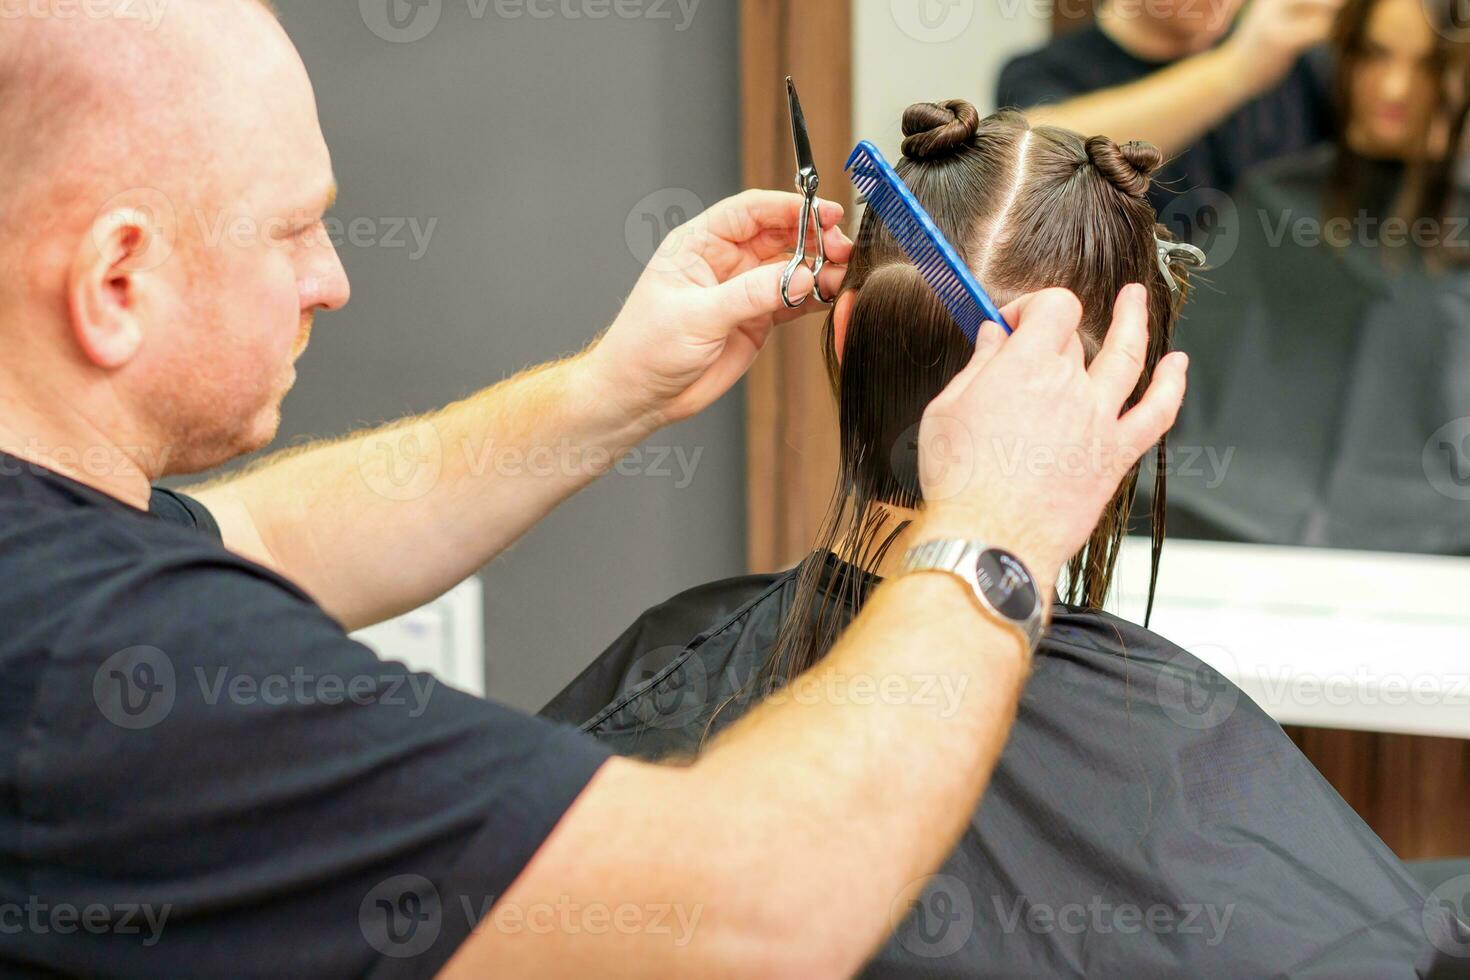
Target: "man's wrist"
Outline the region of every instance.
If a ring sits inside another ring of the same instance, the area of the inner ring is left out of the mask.
[[[910,538],[915,545],[938,539],[960,539],[976,541],[987,547],[1002,549],[1018,557],[1031,575],[1041,598],[1045,615],[1049,615],[1055,588],[1063,559],[1056,558],[1056,548],[1045,540],[1044,535],[1009,522],[1001,522],[964,513],[952,508],[929,509],[918,521]]]
[[[604,415],[607,426],[627,432],[630,446],[638,443],[667,424],[661,405],[646,392],[635,390],[636,386],[620,379],[609,369],[605,359],[598,356],[594,346],[564,362],[569,384],[577,402],[587,405],[590,412]]]
[[[1263,94],[1280,83],[1291,63],[1280,64],[1265,57],[1263,52],[1252,44],[1249,37],[1238,32],[1208,54],[1216,68],[1215,83],[1225,91],[1234,90],[1243,94],[1242,104]]]

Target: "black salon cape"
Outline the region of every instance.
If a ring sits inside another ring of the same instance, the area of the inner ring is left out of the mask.
[[[1219,232],[1209,249],[1212,264],[1176,332],[1176,343],[1191,355],[1190,390],[1170,440],[1169,529],[1176,536],[1278,544],[1470,556],[1470,271],[1429,271],[1414,248],[1393,244],[1382,228],[1402,178],[1401,164],[1365,162],[1370,179],[1346,249],[1315,243],[1335,151],[1325,147],[1263,167],[1245,182],[1228,211],[1212,219]],[[1443,228],[1453,253],[1470,260],[1470,233],[1462,211]]]
[[[960,844],[864,975],[875,977],[1256,977],[1387,978],[1470,974],[1470,949],[1470,932],[1425,896],[1400,863],[1257,706],[1197,658],[1137,626],[1104,614],[1061,607],[1039,653],[1005,752]],[[648,611],[543,711],[554,720],[578,723],[620,754],[652,759],[695,752],[714,708],[743,689],[769,651],[792,600],[797,572],[730,579],[698,587]],[[829,556],[812,557],[825,562],[829,586],[841,575],[863,574]],[[716,732],[742,714],[749,702],[730,705],[717,715]]]

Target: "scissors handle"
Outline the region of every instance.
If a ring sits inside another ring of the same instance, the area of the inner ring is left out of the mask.
[[[789,309],[799,308],[806,298],[794,302],[790,292],[790,286],[797,269],[805,264],[808,247],[808,236],[814,223],[816,229],[815,256],[811,270],[814,278],[813,293],[820,302],[830,304],[834,300],[822,294],[818,278],[827,261],[820,215],[820,203],[816,198],[814,193],[805,194],[801,211],[801,227],[798,235],[796,252],[783,273],[781,291],[783,303]],[[799,178],[798,187],[805,190]]]

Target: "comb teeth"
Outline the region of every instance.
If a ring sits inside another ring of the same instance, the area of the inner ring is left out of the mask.
[[[973,344],[985,320],[995,321],[1009,334],[1013,331],[958,254],[897,174],[873,144],[863,140],[853,151],[846,168],[851,181],[908,259],[939,298],[966,338]]]

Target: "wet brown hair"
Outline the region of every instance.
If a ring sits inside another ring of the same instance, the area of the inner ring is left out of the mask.
[[[1423,0],[1422,10],[1438,38],[1430,69],[1440,81],[1430,130],[1426,135],[1420,158],[1408,161],[1403,184],[1388,216],[1411,221],[1424,216],[1443,223],[1455,205],[1455,171],[1463,145],[1470,102],[1470,32],[1459,26],[1454,13],[1458,0]],[[1326,216],[1330,218],[1353,217],[1362,206],[1370,178],[1368,165],[1348,146],[1347,133],[1353,111],[1353,82],[1367,56],[1366,36],[1373,11],[1382,0],[1348,0],[1338,14],[1331,43],[1335,66],[1334,96],[1338,149],[1326,196]]]
[[[1032,128],[1020,113],[1003,112],[983,119],[968,101],[914,104],[903,115],[903,157],[896,169],[1000,306],[1043,287],[1070,288],[1083,302],[1082,340],[1089,362],[1102,344],[1119,291],[1131,282],[1143,283],[1149,295],[1150,338],[1143,377],[1129,404],[1140,398],[1156,366],[1171,347],[1173,328],[1187,288],[1187,272],[1177,264],[1171,268],[1182,289],[1176,302],[1157,263],[1155,237],[1168,238],[1145,194],[1163,157],[1153,145],[1089,138],[1055,127]],[[912,509],[922,503],[914,439],[923,411],[972,356],[972,346],[872,212],[863,217],[843,291],[857,291],[839,359],[833,314],[827,318],[824,341],[827,366],[839,407],[840,473],[830,510],[816,544],[816,552],[840,551],[866,571],[876,570],[901,528],[882,535],[881,503]],[[828,650],[848,619],[839,606],[862,604],[871,577],[846,575],[836,596],[827,589],[825,563],[814,559],[803,566],[795,596],[767,665],[767,683],[779,684],[801,673]],[[1069,564],[1068,603],[1100,607],[1109,586],[1135,497],[1139,467],[1135,467],[1107,508],[1085,547]],[[1154,575],[1164,534],[1165,472],[1162,442],[1153,505]]]

